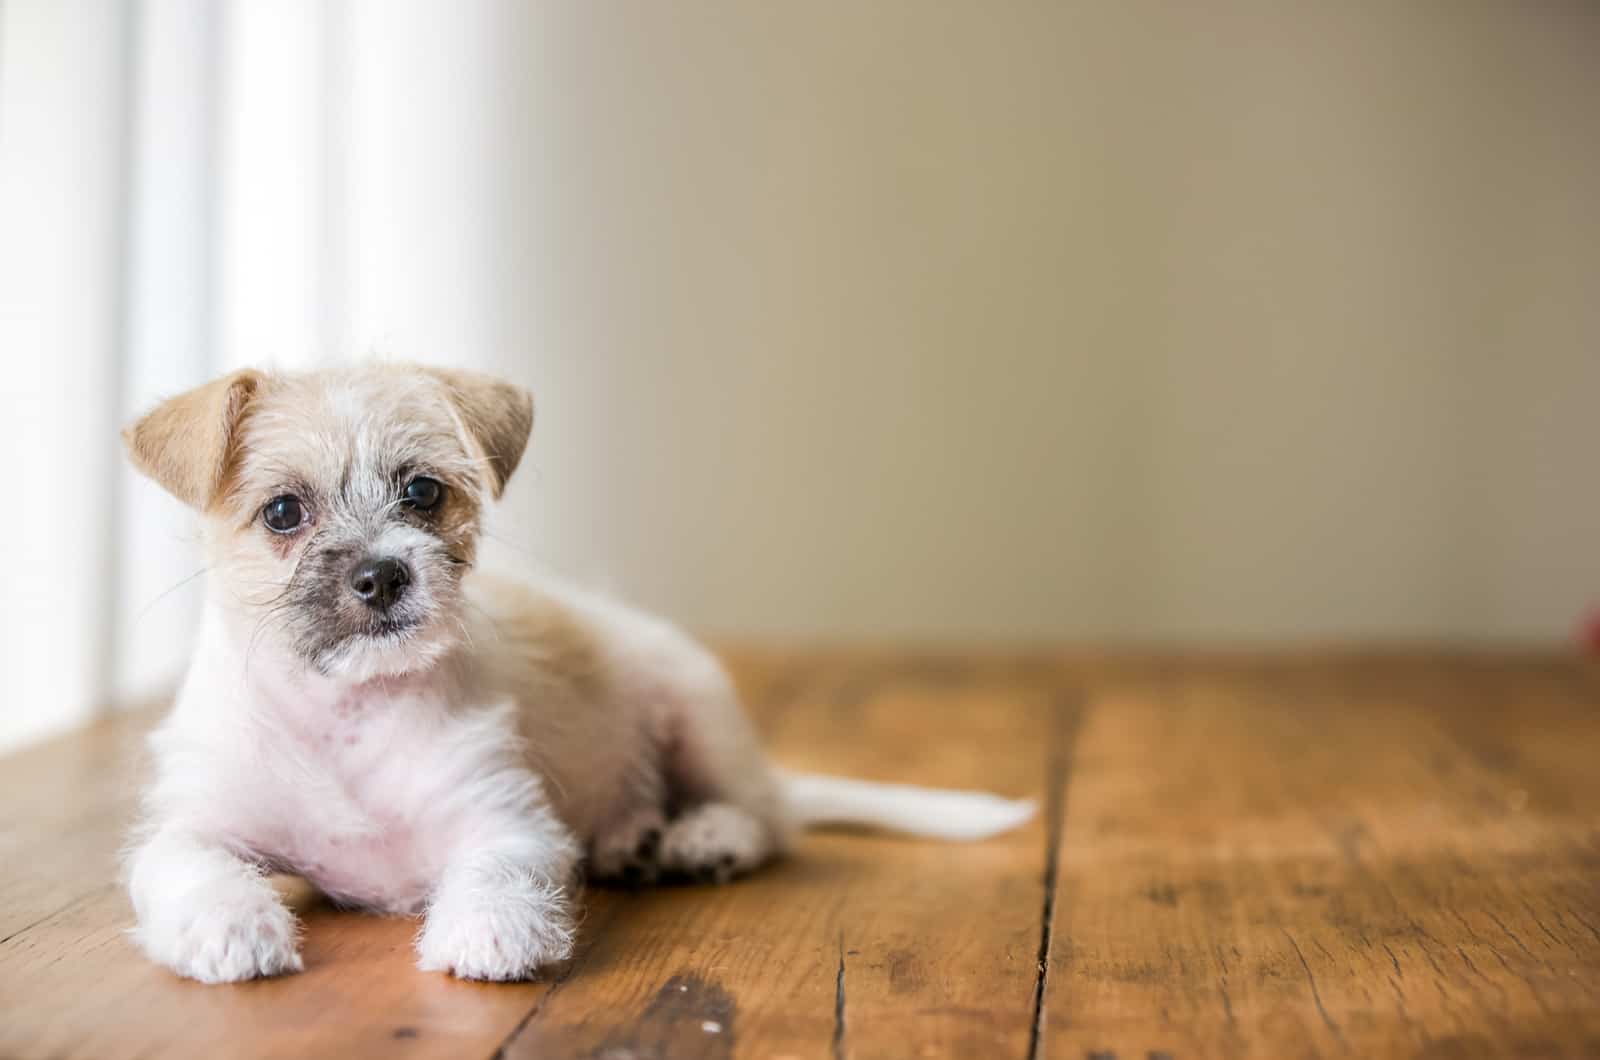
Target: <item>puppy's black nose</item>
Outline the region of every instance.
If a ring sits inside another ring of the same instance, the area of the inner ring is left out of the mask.
[[[385,610],[394,604],[410,581],[410,572],[404,563],[392,558],[373,559],[369,558],[358,564],[351,572],[350,585],[355,594],[370,607],[379,610]]]

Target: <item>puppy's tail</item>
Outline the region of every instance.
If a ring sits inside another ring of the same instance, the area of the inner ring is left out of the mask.
[[[1010,800],[992,794],[871,782],[823,775],[782,772],[781,779],[792,817],[802,827],[833,824],[868,826],[928,837],[964,841],[984,839],[1017,827],[1032,817],[1037,809],[1032,800]]]

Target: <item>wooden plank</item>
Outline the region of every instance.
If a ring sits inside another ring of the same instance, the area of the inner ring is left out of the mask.
[[[1593,768],[1600,727],[1591,671],[1575,666],[1507,666],[1458,658],[1448,665],[1173,667],[1159,680],[1129,683],[1100,695],[1085,718],[1072,764],[1045,1009],[1047,1055],[1059,1058],[1600,1056],[1600,777]]]
[[[1039,1055],[1055,1057],[1600,1056],[1600,782],[1591,763],[1600,740],[1600,670],[1566,661],[1388,654],[1242,658],[1084,656],[1065,666],[1027,657],[821,650],[741,653],[737,674],[781,760],[800,768],[1042,794],[1052,741],[1064,742],[1061,675],[1095,686],[1070,760]],[[0,928],[0,976],[0,1056],[478,1055],[610,1056],[1029,1056],[1047,831],[1044,825],[975,848],[857,835],[808,836],[797,859],[735,886],[593,896],[578,959],[554,985],[483,986],[415,972],[408,947],[415,923],[347,915],[308,905],[307,974],[280,981],[214,988],[180,982],[137,956],[122,935],[132,918],[112,877],[145,720],[134,717],[5,760],[0,776]]]
[[[811,835],[789,862],[727,888],[673,888],[624,898],[577,968],[508,1045],[507,1056],[837,1057],[1024,1056],[1034,1017],[1046,828],[1039,820],[1013,836],[969,846],[860,835]],[[908,782],[992,788],[1014,795],[1044,795],[1054,706],[1034,686],[973,677],[962,667],[906,667],[860,659],[832,670],[771,726],[776,756],[790,766]]]
[[[100,888],[117,874],[117,851],[136,806],[137,775],[142,754],[142,739],[154,717],[153,710],[145,709],[110,716],[81,730],[6,759],[0,771],[0,863],[7,867],[0,875],[0,945]]]

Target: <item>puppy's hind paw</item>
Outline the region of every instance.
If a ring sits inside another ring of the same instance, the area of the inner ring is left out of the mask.
[[[209,984],[233,982],[298,972],[304,968],[297,941],[297,923],[287,908],[269,892],[233,901],[218,902],[199,909],[175,925],[140,925],[135,936],[149,955],[182,976]]]
[[[445,971],[465,980],[510,981],[531,978],[538,970],[567,959],[573,951],[575,927],[564,890],[528,880],[526,886],[499,892],[440,894],[430,909],[416,944],[419,968],[426,971]]]
[[[601,832],[591,845],[589,861],[589,876],[597,882],[628,887],[647,886],[656,882],[660,873],[659,854],[666,825],[660,810],[653,807],[633,814]]]
[[[663,839],[660,857],[662,867],[673,876],[698,882],[723,883],[756,869],[772,855],[773,847],[767,830],[759,819],[739,807],[726,803],[707,803],[689,810],[670,824]]]

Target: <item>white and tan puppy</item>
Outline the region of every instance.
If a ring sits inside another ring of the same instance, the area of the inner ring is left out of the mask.
[[[299,873],[341,905],[425,918],[416,944],[420,967],[480,980],[521,979],[571,954],[578,872],[645,883],[661,875],[724,881],[784,851],[795,828],[815,821],[852,821],[954,838],[977,838],[1021,822],[1032,807],[984,796],[778,774],[765,760],[723,671],[709,653],[668,625],[566,586],[503,583],[473,572],[483,507],[501,494],[527,443],[534,415],[529,394],[507,383],[465,372],[370,364],[304,376],[238,372],[163,403],[124,432],[134,464],[201,514],[210,586],[196,653],[171,714],[151,738],[156,768],[127,867],[138,941],[151,958],[197,981],[226,982],[299,970],[297,923],[267,880],[269,872]]]

